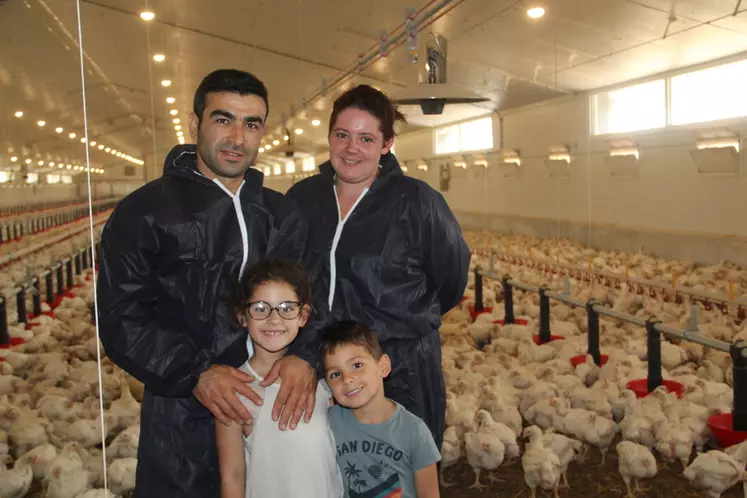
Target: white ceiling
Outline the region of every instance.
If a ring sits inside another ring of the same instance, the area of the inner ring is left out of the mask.
[[[543,19],[533,20],[526,15],[529,2],[502,0],[409,0],[212,0],[80,0],[85,67],[87,120],[91,139],[142,160],[155,150],[158,163],[177,140],[169,109],[176,109],[183,125],[191,108],[192,95],[203,75],[221,66],[250,70],[264,80],[270,91],[272,129],[267,141],[279,138],[279,117],[318,89],[323,78],[331,80],[355,63],[359,55],[378,45],[381,30],[390,31],[402,24],[407,6],[425,10],[447,2],[420,34],[420,50],[427,33],[434,32],[448,38],[449,82],[490,97],[489,104],[450,109],[440,120],[420,120],[411,107],[410,129],[549,99],[563,94],[594,89],[738,53],[747,50],[747,5],[734,17],[736,0],[693,1],[647,0],[541,0],[547,12]],[[85,163],[85,146],[78,140],[84,132],[76,0],[0,0],[0,144],[0,168],[8,166],[10,156],[33,158],[33,167],[41,160]],[[398,46],[349,82],[366,82],[389,92],[416,83],[423,64],[410,64],[405,46]],[[291,129],[302,128],[304,133],[294,138],[301,151],[324,147],[330,100],[341,90],[336,88],[324,99],[308,103],[305,111],[288,122]],[[92,167],[103,167],[111,174],[120,174],[125,161],[90,146]],[[137,15],[146,8],[156,13],[156,19],[148,24]],[[151,62],[154,52],[167,55],[164,63]],[[169,89],[159,85],[164,77],[173,81]],[[319,127],[310,126],[312,118],[322,120]],[[48,123],[42,129],[35,123],[41,118]],[[173,106],[166,103],[168,95],[177,99]],[[13,116],[18,109],[25,113],[21,120]],[[73,141],[66,136],[71,131],[78,134]],[[55,133],[56,126],[65,128],[62,134]]]

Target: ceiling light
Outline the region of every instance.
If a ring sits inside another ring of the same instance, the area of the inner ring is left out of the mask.
[[[54,167],[55,165],[55,163],[50,161],[49,164],[50,167]]]
[[[42,166],[44,165],[44,161],[43,160],[39,160],[37,164],[39,165],[37,166]]]
[[[15,156],[14,156],[10,158],[11,163],[12,162],[16,162],[18,158]]]
[[[165,55],[163,54],[156,54],[153,56],[153,60],[156,62],[163,62],[165,59]]]
[[[140,15],[141,19],[145,21],[151,21],[155,18],[155,14],[153,12],[149,11],[144,11],[140,13]]]
[[[180,119],[179,118],[175,118],[174,120],[173,118],[173,122],[174,124],[178,124],[180,123]]]
[[[288,141],[289,140],[289,136],[287,135],[285,135],[284,138],[285,141]]]
[[[263,153],[265,151],[264,147],[261,147],[257,150],[261,153]]]
[[[176,116],[178,113],[178,111],[174,109],[173,108],[170,112],[171,115]]]
[[[169,87],[171,85],[171,81],[169,80],[162,80],[161,83],[162,86],[165,87]]]
[[[117,155],[117,151],[113,149],[111,151],[112,156],[113,155]]]
[[[169,97],[166,99],[167,103],[172,104],[175,102],[175,98],[171,97]]]
[[[87,141],[86,137],[82,137],[80,140],[81,143],[86,143]]]
[[[273,141],[273,145],[278,146],[280,143],[280,141],[276,139],[276,140]]]
[[[99,150],[102,150],[106,147],[102,144],[101,143],[98,147]]]
[[[175,125],[175,127],[174,127],[176,131],[180,131],[182,129],[181,125]]]
[[[63,167],[65,166],[61,163],[57,165],[59,169],[65,168]]]
[[[37,122],[37,124],[40,128],[41,127],[45,126],[46,122],[43,120],[41,120]]]
[[[527,14],[530,18],[535,19],[541,18],[545,13],[545,9],[541,7],[534,7],[529,9],[528,8]]]
[[[97,143],[95,142],[97,141],[91,141],[90,144],[91,147],[95,147]]]
[[[105,152],[109,153],[111,150],[111,148],[110,147],[106,147]]]
[[[320,125],[321,123],[321,121],[317,119],[313,119],[315,120],[312,120],[311,124],[316,127]]]
[[[273,147],[269,144],[265,146],[265,150],[269,150]]]
[[[19,111],[15,112],[15,117],[20,118],[24,115],[23,111]]]
[[[300,129],[296,129],[295,132],[297,135],[301,135],[303,132],[303,130],[299,128]]]
[[[31,164],[32,160],[30,159],[26,159],[25,162],[27,164]]]
[[[72,170],[72,167],[69,163],[66,167],[66,169],[70,170],[71,168]]]
[[[179,137],[182,137],[183,136],[183,132],[181,131],[179,131],[175,134]]]
[[[71,133],[68,135],[70,139],[73,139],[77,137],[76,133]]]
[[[55,130],[56,133],[61,133],[63,132],[63,128],[61,127],[57,127]]]

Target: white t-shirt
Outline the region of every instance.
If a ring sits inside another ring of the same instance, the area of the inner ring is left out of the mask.
[[[264,498],[337,498],[343,496],[342,478],[336,460],[336,447],[333,434],[329,426],[328,413],[331,392],[324,379],[320,379],[316,393],[316,402],[312,418],[308,424],[301,420],[295,430],[279,431],[278,422],[272,420],[272,409],[280,387],[279,381],[265,388],[258,386],[263,379],[251,367],[248,361],[239,369],[254,376],[256,380],[249,385],[264,399],[261,408],[239,394],[239,397],[255,419],[252,434],[244,439],[246,470],[246,486],[245,497]]]

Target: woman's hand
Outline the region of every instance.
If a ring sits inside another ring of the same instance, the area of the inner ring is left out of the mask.
[[[279,429],[284,431],[290,420],[290,427],[293,431],[303,416],[306,423],[310,421],[314,410],[317,384],[316,373],[309,363],[295,356],[289,355],[275,362],[272,368],[259,386],[267,387],[280,378],[281,382],[280,389],[273,407],[272,416],[274,421],[280,420]]]

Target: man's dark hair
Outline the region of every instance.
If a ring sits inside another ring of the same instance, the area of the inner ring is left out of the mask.
[[[233,69],[219,69],[208,74],[201,82],[194,95],[193,110],[200,123],[206,106],[206,102],[207,94],[225,92],[238,94],[242,96],[251,95],[255,95],[263,99],[267,109],[266,118],[269,113],[268,91],[262,81],[255,76],[247,72]]]
[[[328,355],[333,353],[338,347],[348,345],[360,345],[377,360],[381,358],[382,354],[382,350],[377,335],[367,326],[361,323],[349,320],[335,322],[325,329],[321,337],[320,346],[320,350],[322,361]]]

